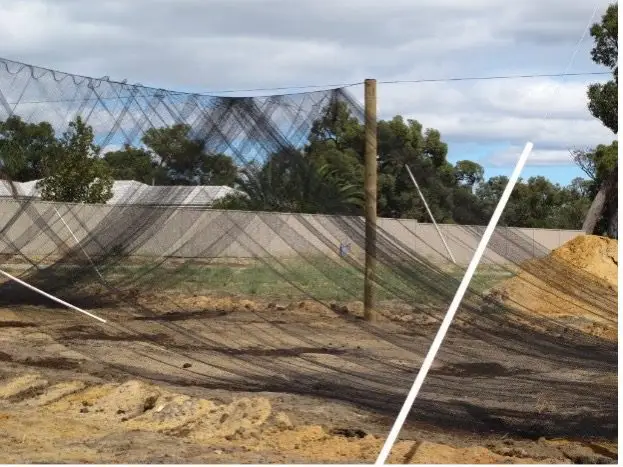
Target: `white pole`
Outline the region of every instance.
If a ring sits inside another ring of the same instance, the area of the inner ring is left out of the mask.
[[[96,272],[102,281],[104,281],[103,277],[97,268],[94,262],[81,245],[78,239],[75,235],[72,230],[67,223],[66,223],[61,215],[55,206],[54,209],[57,214],[62,222],[68,230],[74,239],[76,243],[88,259]]]
[[[456,264],[456,261],[438,225],[435,220],[423,194],[420,189],[418,184],[413,174],[408,165],[405,164],[405,168],[406,168],[413,183],[414,184],[419,195],[424,204],[429,216],[431,219],[451,259],[454,264]]]
[[[103,319],[98,317],[92,314],[73,305],[53,296],[23,281],[17,278],[2,270],[0,270],[0,274],[1,274],[10,279],[50,299],[67,307],[75,310],[99,321],[103,323],[107,322]]]
[[[420,390],[453,319],[486,248],[520,175],[533,147],[532,142],[527,142],[523,151],[499,201],[482,238],[452,301],[441,325],[416,377],[414,382],[377,459],[374,465],[384,465]]]

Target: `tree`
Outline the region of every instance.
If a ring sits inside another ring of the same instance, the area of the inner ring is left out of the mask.
[[[570,229],[580,229],[591,203],[590,193],[591,187],[591,182],[578,177],[572,180],[568,186],[561,189],[559,196],[558,205],[553,207],[553,212],[551,222],[551,228]]]
[[[222,154],[207,154],[205,140],[191,137],[191,126],[184,124],[176,124],[169,127],[148,129],[144,135],[142,141],[153,153],[156,163],[159,184],[186,185],[232,185],[237,175],[236,165],[230,157]]]
[[[337,176],[327,164],[319,168],[314,161],[303,153],[292,149],[286,149],[271,155],[264,164],[252,164],[242,170],[236,186],[242,195],[231,195],[214,205],[214,208],[308,213],[355,214],[361,209],[363,200],[362,188],[353,185],[337,183]]]
[[[16,118],[6,121],[0,133],[1,176],[10,180],[16,174],[22,178],[39,171],[43,178],[41,185],[44,199],[79,202],[104,202],[110,198],[111,177],[161,185],[186,184],[234,185],[240,192],[216,203],[214,208],[354,215],[362,215],[364,166],[363,162],[364,134],[362,122],[353,117],[345,103],[333,101],[312,125],[306,145],[302,148],[286,147],[271,154],[264,160],[239,169],[227,155],[207,152],[205,141],[192,135],[190,126],[182,125],[148,130],[142,139],[147,147],[137,148],[129,145],[100,157],[100,150],[93,142],[93,131],[80,118],[71,123],[68,131],[58,141],[49,123],[27,124]],[[462,160],[452,164],[447,160],[447,146],[436,129],[424,129],[422,123],[399,116],[378,122],[378,213],[382,217],[410,218],[429,223],[430,218],[404,166],[411,168],[437,222],[482,225],[488,221],[508,181],[507,177],[495,177],[485,180],[484,168],[474,161]],[[577,179],[565,188],[542,177],[520,180],[511,197],[501,220],[503,224],[522,227],[579,228],[593,198],[597,199],[605,193],[603,187],[615,180],[618,147],[616,141],[611,145],[600,145],[593,150],[573,152],[574,158],[590,180]],[[611,213],[603,217],[596,229],[606,229]],[[608,210],[617,205],[609,202]]]
[[[152,184],[158,176],[159,181],[163,176],[157,173],[157,164],[153,161],[152,156],[147,150],[138,148],[131,147],[127,143],[122,150],[108,152],[104,156],[104,160],[111,169],[111,174],[115,180],[133,180],[148,184]]]
[[[574,161],[582,170],[587,176],[589,180],[591,189],[588,193],[594,196],[602,183],[603,183],[611,172],[615,170],[618,160],[618,142],[614,141],[611,145],[599,145],[593,150],[578,150],[572,151],[572,156]]]
[[[463,219],[474,219],[468,212],[474,210],[475,197],[460,187],[455,177],[454,168],[447,160],[447,145],[441,139],[440,133],[433,129],[424,130],[422,125],[414,120],[405,121],[402,116],[396,116],[390,120],[378,122],[378,213],[384,217],[407,217],[429,222],[430,218],[404,166],[408,164],[414,172],[435,218],[441,222],[452,222],[455,215]],[[337,186],[363,187],[364,165],[363,161],[364,131],[362,123],[351,115],[349,108],[344,103],[332,102],[318,120],[313,123],[305,153],[316,165],[318,169],[326,166],[327,174]],[[454,202],[456,198],[461,204],[456,214]]]
[[[467,160],[460,160],[455,165],[455,175],[458,183],[468,187],[473,188],[484,181],[484,168],[479,164],[475,162]]]
[[[588,93],[589,102],[588,108],[595,117],[601,120],[604,125],[616,134],[618,133],[618,3],[609,6],[600,23],[594,24],[591,29],[591,34],[595,41],[595,45],[591,52],[592,58],[595,63],[603,65],[611,69],[613,73],[613,80],[603,84],[593,84],[589,86]],[[618,236],[617,227],[618,199],[618,160],[607,174],[602,174],[598,190],[589,209],[582,227],[586,233],[607,234],[614,237]],[[592,156],[592,162],[595,168],[611,166],[610,162],[612,155],[617,148],[615,141],[608,150],[602,146],[601,151],[596,150]],[[589,162],[591,158],[585,159],[578,159]],[[609,160],[601,160],[602,156]]]
[[[58,142],[53,128],[48,122],[32,123],[26,123],[18,116],[10,116],[6,121],[0,123],[0,163],[6,175],[15,181],[23,182],[42,178],[42,160],[46,155],[51,156],[58,150]]]
[[[440,132],[432,129],[423,130],[423,126],[415,120],[405,120],[400,116],[395,116],[391,121],[379,121],[378,127],[379,133],[378,145],[379,159],[379,215],[386,217],[405,217],[414,218],[422,222],[431,222],[428,214],[404,166],[409,165],[417,181],[433,215],[438,222],[453,222],[454,216],[453,192],[457,186],[453,167],[447,160],[447,144],[441,141]]]
[[[613,79],[603,84],[593,84],[588,87],[589,111],[608,128],[617,135],[618,129],[618,2],[609,6],[600,23],[593,24],[590,32],[595,41],[595,45],[591,52],[592,59],[596,63],[610,68],[613,73]]]
[[[307,144],[304,150],[304,154],[315,166],[317,171],[326,166],[327,176],[331,177],[336,184],[359,186],[363,187],[364,165],[363,166],[364,132],[362,124],[352,116],[349,109],[345,103],[333,100],[318,119],[313,122]]]
[[[202,158],[202,163],[199,169],[201,174],[200,177],[200,183],[204,185],[229,186],[233,186],[237,180],[238,172],[238,168],[231,157],[223,154],[218,154],[208,155],[204,154]]]
[[[617,197],[618,175],[618,142],[614,141],[611,145],[599,145],[593,150],[580,150],[572,151],[572,155],[575,162],[584,172],[588,176],[586,196],[593,200],[585,212],[586,216],[581,226],[582,230],[588,233],[607,234],[612,237],[616,237],[616,231],[618,203]]]
[[[311,128],[309,138],[309,147],[313,147],[316,144],[327,145],[341,151],[351,150],[357,153],[363,154],[364,146],[364,135],[362,123],[352,115],[350,110],[346,103],[334,100],[327,106],[321,114],[321,117],[314,121]]]
[[[58,150],[50,154],[45,154],[42,160],[43,169],[46,176],[37,184],[41,191],[41,198],[45,200],[63,202],[90,203],[104,203],[112,197],[112,188],[113,180],[109,168],[103,160],[99,158],[100,147],[95,146],[93,130],[79,117],[74,121],[70,122],[69,128],[63,135],[60,141]]]

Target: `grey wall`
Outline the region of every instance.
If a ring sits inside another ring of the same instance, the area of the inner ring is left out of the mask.
[[[15,254],[19,251],[29,256],[57,257],[72,251],[80,255],[70,229],[88,254],[96,256],[121,244],[129,254],[140,256],[171,256],[209,258],[248,258],[260,256],[282,257],[323,254],[337,255],[340,242],[350,243],[352,256],[362,259],[364,240],[364,220],[358,217],[206,210],[187,208],[183,209],[70,204],[35,201],[26,203],[0,199],[0,253]],[[584,234],[580,231],[497,227],[482,263],[503,263],[543,256],[572,238]],[[448,262],[447,253],[433,225],[406,219],[379,219],[379,255],[400,255],[416,253],[440,263]],[[484,231],[484,227],[440,225],[442,232],[458,263],[462,265],[468,264]],[[67,224],[65,227],[55,208]]]

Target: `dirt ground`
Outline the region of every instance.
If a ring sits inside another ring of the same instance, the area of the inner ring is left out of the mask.
[[[108,321],[105,325],[69,309],[18,304],[0,309],[0,462],[9,463],[370,463],[375,460],[431,343],[445,309],[419,307],[416,311],[402,303],[382,303],[376,323],[362,321],[362,303],[320,303],[309,300],[283,302],[228,296],[156,292],[125,296],[118,306],[89,310]],[[389,460],[394,463],[617,463],[617,373],[616,242],[588,236],[573,240],[544,258],[522,265],[523,271],[492,292],[511,307],[485,304],[472,295],[458,313]]]
[[[418,320],[415,332],[408,332],[403,324],[412,322],[399,313],[389,314],[372,326],[360,320],[361,304],[355,303],[327,308],[314,302],[270,303],[223,297],[155,296],[140,300],[145,310],[136,307],[97,310],[109,322],[102,325],[73,311],[35,307],[0,309],[0,462],[18,463],[373,463],[402,403],[436,327],[435,321]],[[613,463],[617,462],[616,425],[616,366],[602,367],[567,355],[564,362],[552,362],[552,356],[508,353],[458,332],[450,337],[390,458],[393,463]]]
[[[286,413],[274,411],[269,397],[242,397],[229,404],[179,394],[161,387],[134,380],[123,383],[90,384],[82,380],[73,380],[52,384],[40,374],[30,373],[4,382],[0,389],[4,463],[43,462],[107,463],[118,462],[177,462],[228,463],[257,462],[283,463],[304,462],[373,462],[381,448],[383,440],[360,429],[342,429],[316,425],[294,425]],[[597,451],[613,457],[612,447],[597,444],[587,445],[545,439],[533,445],[506,440],[482,446],[459,448],[422,440],[399,441],[391,454],[390,463],[533,463],[593,460]]]

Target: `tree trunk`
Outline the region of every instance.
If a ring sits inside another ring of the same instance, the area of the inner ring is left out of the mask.
[[[614,205],[616,210],[618,204],[615,199],[617,196],[618,172],[618,168],[615,169],[602,184],[587,213],[582,229],[587,234],[601,233],[595,231],[598,224],[605,210],[608,208],[609,213],[608,225],[610,226],[613,218],[616,219],[617,215],[612,215],[612,208],[608,207]]]
[[[609,199],[608,204],[608,217],[607,236],[614,239],[618,239],[618,197],[616,185],[613,191],[612,190],[612,195]]]

